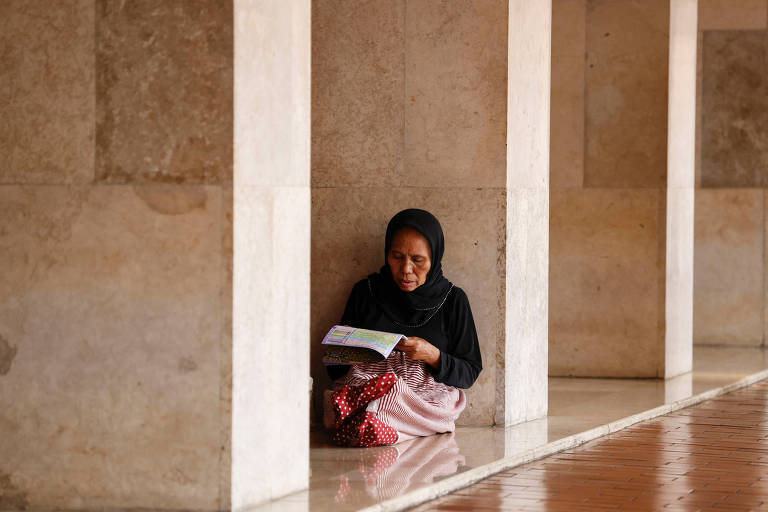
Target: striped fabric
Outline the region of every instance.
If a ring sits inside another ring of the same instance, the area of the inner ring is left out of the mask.
[[[353,366],[345,377],[334,383],[335,390],[345,385],[358,386],[390,371],[397,376],[397,381],[387,394],[369,403],[366,407],[367,411],[376,414],[377,418],[398,432],[398,443],[419,436],[428,436],[436,433],[451,432],[455,430],[455,421],[466,406],[466,397],[462,390],[437,382],[425,368],[425,362],[409,359],[403,352],[393,351],[389,358],[384,361]],[[326,426],[333,425],[333,409],[329,404],[333,389],[326,393],[325,419]]]

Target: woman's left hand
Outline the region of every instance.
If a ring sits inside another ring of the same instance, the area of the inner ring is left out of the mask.
[[[440,350],[436,347],[424,339],[419,337],[410,337],[400,341],[395,348],[402,351],[412,359],[417,360],[422,360],[434,368],[438,368],[440,361]]]

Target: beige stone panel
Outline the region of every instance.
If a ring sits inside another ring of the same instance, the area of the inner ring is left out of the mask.
[[[91,182],[94,174],[94,125],[95,121],[94,92],[94,13],[93,0],[66,0],[53,3],[46,0],[4,0],[0,5],[0,44],[3,70],[0,78],[0,183],[15,184],[58,184]]]
[[[552,0],[552,55],[584,58],[586,39],[586,16],[587,0]]]
[[[591,190],[562,189],[551,191],[550,217],[549,370],[552,376],[627,377],[657,377],[659,318],[663,319],[663,293],[659,294],[660,274],[658,259],[660,191],[631,189]]]
[[[703,79],[702,164],[702,187],[758,187],[768,185],[768,138],[764,137],[768,129],[768,54],[768,30],[751,31],[706,31],[703,36],[703,56],[704,72]]]
[[[363,186],[384,184],[393,185],[402,183],[404,174],[403,159],[405,64],[405,0],[394,0],[383,2],[360,2],[356,0],[321,0],[312,3],[312,185],[318,187],[353,185]]]
[[[469,404],[459,420],[463,425],[492,425],[494,418],[496,357],[497,345],[504,336],[504,281],[505,198],[503,189],[461,189],[457,188],[425,189],[416,188],[398,189],[381,187],[345,189],[339,188],[317,189],[312,190],[312,256],[311,315],[312,375],[315,380],[315,401],[329,382],[321,363],[322,349],[320,343],[325,332],[340,319],[349,294],[354,283],[379,269],[384,262],[384,236],[388,220],[403,208],[418,207],[431,211],[440,221],[445,234],[446,246],[443,267],[446,277],[464,290],[469,297],[480,342],[483,359],[483,370],[474,386],[467,392]]]
[[[0,379],[0,454],[0,474],[8,475],[31,508],[129,508],[212,509],[219,505],[219,352],[221,332],[220,295],[220,194],[217,188],[158,186],[142,187],[123,186],[71,187],[0,187],[0,324],[0,335],[16,354]]]
[[[698,14],[699,18],[699,30],[741,30],[766,28],[768,20],[768,3],[764,0],[698,0],[699,8]]]
[[[641,2],[629,0],[587,0],[586,29],[586,151],[584,177],[584,187],[632,188],[637,187],[661,188],[666,185],[668,60],[669,48],[669,0],[649,0]]]
[[[585,53],[586,49],[585,34],[585,0],[560,0],[552,3],[551,125],[550,170],[550,184],[551,188],[568,187],[581,187],[583,183],[584,161],[584,135]]]
[[[503,187],[505,183],[506,140],[507,30],[508,10],[506,1],[490,0],[474,0],[463,2],[435,2],[431,0],[408,0],[405,22],[405,75],[405,173],[401,183],[410,186],[456,186]]]
[[[96,0],[96,103],[97,107],[96,154],[96,177],[98,181],[110,183],[145,183],[150,182],[211,184],[232,179],[233,34],[232,29],[232,3],[213,0],[190,0],[110,2],[106,0]]]
[[[761,345],[763,341],[763,275],[764,271],[763,248],[764,212],[763,191],[758,189],[701,189],[696,192],[695,205],[694,342],[698,344],[719,345]]]

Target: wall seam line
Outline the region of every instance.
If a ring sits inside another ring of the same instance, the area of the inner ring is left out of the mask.
[[[402,73],[403,79],[402,102],[402,128],[401,151],[401,172],[403,176],[407,175],[407,162],[406,129],[407,125],[406,121],[408,104],[407,91],[407,41],[408,37],[407,26],[407,14],[408,0],[403,0],[403,32],[402,36],[403,48],[403,62]]]
[[[99,7],[95,2],[93,5],[94,12],[93,13],[94,17],[93,24],[94,28],[93,37],[93,86],[93,139],[92,143],[93,147],[93,166],[91,178],[87,185],[93,185],[97,184],[97,175],[98,171],[97,166],[98,161],[97,156],[98,146],[97,142],[98,120],[99,115],[98,110],[98,101],[99,81],[98,64],[99,20]]]
[[[109,183],[104,183],[96,181],[90,181],[88,182],[51,183],[25,182],[10,182],[0,183],[0,187],[97,187],[152,187],[156,186],[177,187],[221,187],[232,184],[231,182],[211,183],[173,183],[163,182]],[[280,188],[286,188],[301,187],[301,185],[288,185]],[[265,184],[262,188],[268,188]]]
[[[587,111],[588,95],[587,78],[588,68],[587,49],[588,45],[587,20],[588,13],[587,8],[587,0],[583,1],[583,9],[584,15],[583,19],[584,31],[584,43],[582,57],[582,64],[584,72],[582,78],[583,83],[582,102],[582,114],[581,118],[582,128],[582,156],[581,183],[579,188],[586,189],[587,159],[588,136],[587,131]]]

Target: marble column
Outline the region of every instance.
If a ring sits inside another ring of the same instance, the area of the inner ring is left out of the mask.
[[[505,341],[501,354],[502,367],[498,374],[496,423],[506,425],[517,423],[546,415],[547,405],[549,223],[549,147],[550,105],[551,19],[552,0],[509,0],[507,93],[506,260],[505,286],[506,290]]]
[[[310,1],[275,1],[235,0],[234,7],[234,216],[232,449],[231,508],[236,511],[308,487],[309,297],[310,214],[309,164],[310,118]]]
[[[696,109],[697,25],[698,0],[670,0],[669,94],[668,101],[666,235],[665,342],[663,376],[668,379],[692,370],[693,318],[693,266]]]

